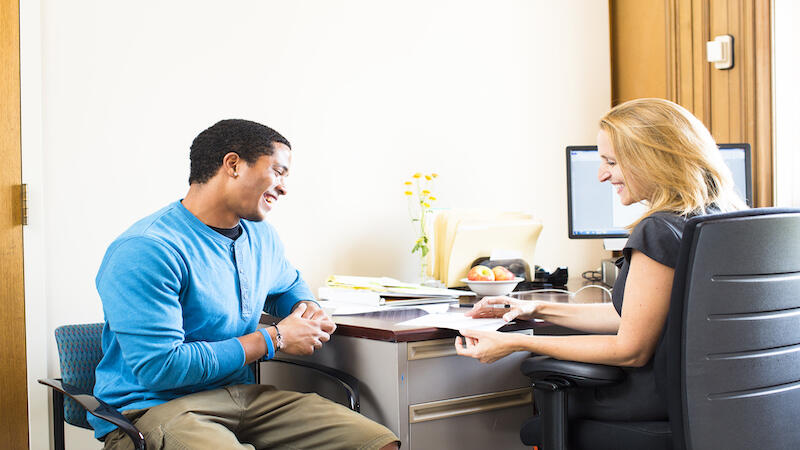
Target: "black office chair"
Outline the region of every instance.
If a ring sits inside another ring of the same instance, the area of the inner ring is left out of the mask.
[[[64,450],[64,422],[86,429],[91,429],[86,417],[86,411],[117,426],[129,436],[137,450],[145,450],[145,442],[143,436],[127,418],[115,409],[92,395],[95,382],[95,369],[102,358],[101,339],[103,324],[99,323],[68,325],[57,328],[55,334],[59,355],[62,379],[41,379],[37,381],[52,388],[53,407],[52,414],[54,427],[53,442],[56,450]],[[335,381],[345,392],[349,408],[359,413],[359,381],[354,377],[338,370],[306,362],[274,359],[270,361],[301,366],[325,375]],[[253,367],[257,383],[260,380],[259,364],[255,363]]]
[[[800,448],[800,315],[800,209],[762,208],[693,218],[686,225],[675,275],[665,334],[654,356],[655,371],[667,374],[663,387],[668,403],[669,422],[607,422],[599,420],[566,420],[566,388],[612,384],[622,380],[625,374],[617,367],[578,363],[539,356],[526,360],[520,369],[532,379],[539,415],[543,433],[540,450],[571,449],[777,449]],[[532,437],[531,429],[522,428],[523,441]]]

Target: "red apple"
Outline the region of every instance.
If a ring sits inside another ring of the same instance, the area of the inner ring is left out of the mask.
[[[468,273],[467,278],[471,281],[494,281],[495,277],[494,273],[491,269],[483,265],[479,265],[472,268]]]
[[[495,281],[505,281],[512,280],[516,277],[512,272],[503,266],[497,266],[492,269],[494,276]]]

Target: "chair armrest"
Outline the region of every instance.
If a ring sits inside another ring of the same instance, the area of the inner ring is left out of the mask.
[[[106,403],[83,390],[69,384],[65,383],[58,379],[39,379],[38,382],[66,395],[73,399],[90,413],[117,426],[130,437],[134,445],[137,450],[145,450],[145,441],[143,436],[129,420],[117,410]]]
[[[336,369],[305,361],[291,360],[278,358],[274,358],[268,361],[294,365],[310,369],[327,376],[337,382],[343,387],[347,394],[350,409],[356,412],[360,412],[360,393],[359,395],[360,381],[351,375]]]
[[[620,367],[561,360],[546,356],[536,356],[526,359],[521,365],[521,370],[523,374],[531,378],[535,387],[538,382],[545,385],[554,384],[560,388],[597,386],[615,384],[625,379],[625,373]]]

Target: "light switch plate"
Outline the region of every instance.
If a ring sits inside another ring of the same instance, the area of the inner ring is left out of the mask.
[[[733,36],[729,35],[721,35],[715,37],[714,41],[710,41],[706,43],[706,53],[707,61],[713,63],[717,69],[725,70],[733,67]]]

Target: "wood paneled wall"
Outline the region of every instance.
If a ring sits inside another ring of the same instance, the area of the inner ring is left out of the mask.
[[[664,7],[655,8],[653,2],[634,0],[612,0],[609,13],[611,22],[610,33],[612,84],[612,106],[634,98],[652,97],[669,98],[667,35]]]
[[[666,98],[687,108],[703,121],[719,143],[747,142],[751,144],[753,155],[754,204],[758,206],[771,206],[773,202],[772,151],[770,5],[769,0],[610,0],[612,104],[617,104],[633,98],[650,97]],[[706,61],[705,44],[716,36],[730,33],[734,38],[734,68],[719,71]]]

